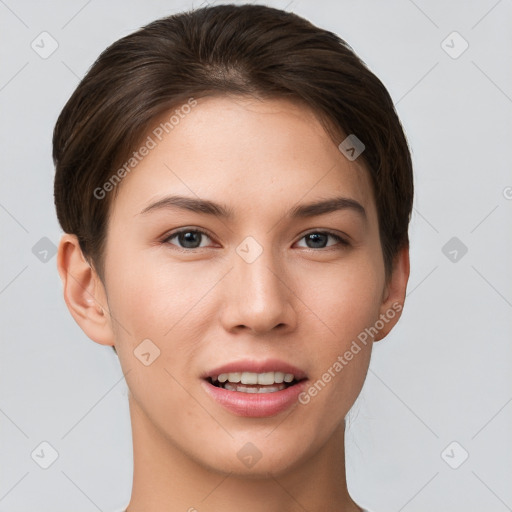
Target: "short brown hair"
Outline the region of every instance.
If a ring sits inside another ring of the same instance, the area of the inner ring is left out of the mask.
[[[334,141],[344,134],[353,134],[364,143],[365,149],[361,156],[371,176],[379,220],[379,228],[385,266],[388,276],[397,251],[408,245],[408,230],[413,198],[412,162],[407,142],[391,98],[383,84],[366,66],[347,43],[331,32],[319,28],[295,14],[266,6],[246,4],[207,7],[162,18],[117,41],[101,53],[64,107],[55,126],[53,138],[53,157],[56,168],[54,191],[58,219],[65,232],[76,234],[84,255],[92,262],[100,277],[104,276],[103,251],[111,201],[117,191],[97,200],[94,191],[103,185],[122,162],[126,160],[158,116],[189,99],[215,94],[249,94],[261,98],[285,98],[301,101],[320,116]]]

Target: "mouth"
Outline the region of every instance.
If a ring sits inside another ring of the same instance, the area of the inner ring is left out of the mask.
[[[278,371],[274,371],[259,373],[245,371],[243,372],[232,372],[206,377],[206,380],[212,385],[216,387],[231,391],[254,394],[263,393],[273,393],[278,392],[293,386],[306,379],[304,378],[298,378],[292,373],[286,373]]]
[[[204,373],[201,377],[204,391],[215,402],[229,412],[238,416],[249,417],[267,417],[274,416],[292,407],[297,403],[299,395],[306,388],[308,379],[306,373],[294,366],[279,360],[275,359],[263,361],[246,360],[229,363]]]

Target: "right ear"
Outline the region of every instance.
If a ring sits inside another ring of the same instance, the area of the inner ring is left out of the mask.
[[[114,345],[114,335],[110,319],[104,286],[96,272],[85,259],[76,236],[71,234],[63,234],[58,248],[57,267],[63,286],[63,293],[66,304],[72,316],[87,336],[94,341],[103,345]]]

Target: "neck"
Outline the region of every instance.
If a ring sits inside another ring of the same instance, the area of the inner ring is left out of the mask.
[[[283,474],[278,475],[270,474],[264,477],[250,478],[213,471],[192,459],[156,428],[134,401],[130,398],[130,411],[132,427],[134,468],[131,500],[126,512],[160,512],[164,510],[171,512],[202,512],[206,510],[221,510],[225,512],[238,512],[242,509],[246,512],[293,512],[303,510],[314,512],[357,512],[361,510],[352,500],[347,490],[345,469],[344,422],[339,426],[325,445],[311,458],[300,462]]]

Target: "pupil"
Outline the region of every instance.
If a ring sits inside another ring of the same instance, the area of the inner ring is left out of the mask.
[[[327,236],[326,234],[318,233],[312,233],[308,235],[307,236],[307,243],[309,242],[313,242],[313,246],[312,246],[308,244],[308,247],[318,248],[320,246],[324,247],[324,243],[328,242],[327,241]]]
[[[194,248],[199,247],[200,243],[199,236],[200,238],[200,233],[194,232],[186,232],[184,233],[180,233],[179,236],[180,243],[185,247],[190,248]]]

